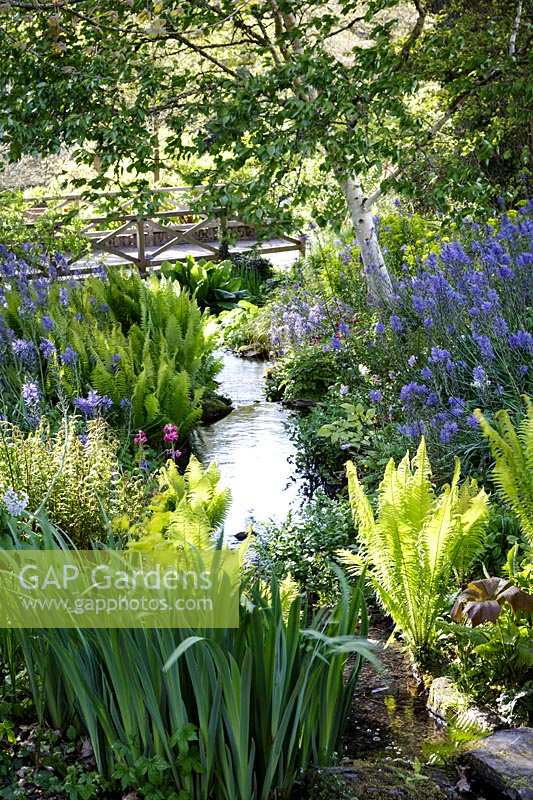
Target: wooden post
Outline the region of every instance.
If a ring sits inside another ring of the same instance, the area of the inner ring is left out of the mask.
[[[219,225],[220,247],[218,256],[219,260],[224,260],[228,258],[229,254],[228,220],[227,215],[227,210],[223,209],[222,208],[219,219]]]
[[[145,250],[144,219],[143,217],[139,216],[136,223],[137,229],[137,246],[139,263],[139,267],[141,274],[145,274],[147,271],[148,263],[146,260]]]

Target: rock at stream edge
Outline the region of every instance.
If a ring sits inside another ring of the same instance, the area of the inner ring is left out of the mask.
[[[484,739],[471,744],[466,749],[464,755],[467,762],[484,781],[510,800],[533,800],[533,728],[523,728],[498,731]]]

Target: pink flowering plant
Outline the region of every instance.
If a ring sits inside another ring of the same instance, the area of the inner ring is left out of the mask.
[[[168,457],[175,461],[179,459],[182,454],[182,452],[177,448],[176,443],[179,437],[179,433],[176,424],[170,423],[163,426],[163,442],[170,446],[165,452]]]
[[[133,435],[132,439],[135,451],[135,457],[134,461],[139,468],[145,472],[151,472],[161,460],[165,461],[169,459],[177,463],[183,454],[177,446],[179,435],[179,431],[177,425],[173,423],[167,423],[162,428],[158,437],[155,434],[151,443],[148,435],[144,430],[140,429]],[[162,440],[163,450],[161,450],[160,441]]]

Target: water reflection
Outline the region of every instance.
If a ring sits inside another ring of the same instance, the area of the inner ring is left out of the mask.
[[[226,536],[231,536],[245,529],[247,521],[251,516],[258,521],[274,520],[280,522],[286,517],[290,507],[297,499],[299,485],[291,481],[292,467],[290,460],[295,451],[287,435],[285,424],[289,413],[279,404],[264,400],[263,381],[268,364],[239,358],[230,353],[223,352],[224,367],[219,376],[221,392],[232,399],[236,410],[227,417],[203,430],[198,448],[204,464],[214,460],[218,464],[223,482],[232,491],[232,503],[225,527]]]

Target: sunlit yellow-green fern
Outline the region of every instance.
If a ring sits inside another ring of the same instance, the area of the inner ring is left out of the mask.
[[[515,428],[506,409],[495,414],[497,426],[493,427],[478,409],[475,413],[483,432],[489,443],[495,462],[493,473],[494,482],[505,501],[517,516],[530,546],[533,547],[533,403],[527,395],[524,399],[527,411]]]
[[[437,493],[431,481],[431,469],[423,438],[412,461],[408,452],[397,467],[392,459],[387,466],[378,493],[378,506],[376,514],[358,478],[356,468],[352,462],[348,462],[347,467],[350,502],[357,527],[360,549],[358,554],[341,550],[341,561],[354,573],[365,568],[380,601],[417,657],[423,659],[431,648],[434,637],[437,617],[447,606],[447,595],[452,585],[462,578],[472,561],[483,549],[488,506],[487,494],[469,479],[459,486],[460,464],[456,459],[452,482]]]
[[[229,489],[221,487],[219,471],[213,462],[206,470],[195,457],[191,456],[188,466],[183,476],[171,460],[160,471],[158,476],[159,490],[153,499],[143,520],[131,530],[132,539],[130,547],[137,550],[145,550],[174,548],[179,549],[187,545],[205,549],[214,547],[213,534],[221,527],[228,512],[231,499]]]

